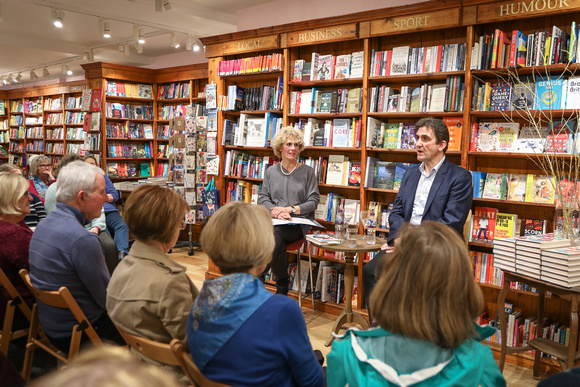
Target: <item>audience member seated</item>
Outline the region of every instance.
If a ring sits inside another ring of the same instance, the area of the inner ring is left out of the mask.
[[[99,239],[103,247],[106,262],[109,273],[112,273],[118,264],[117,249],[115,242],[112,238],[106,231],[106,220],[103,207],[100,216],[90,221],[85,227],[89,231],[99,236]],[[49,214],[56,209],[56,194],[58,185],[58,181],[57,181],[47,189],[45,197],[45,205],[47,213]],[[68,154],[62,158],[58,168],[54,172],[56,177],[58,177],[58,171],[73,161],[81,161],[84,159],[80,156],[75,154]]]
[[[563,372],[558,373],[550,376],[543,380],[538,383],[537,387],[575,387],[580,386],[580,367],[575,367]]]
[[[180,386],[176,379],[158,367],[141,362],[125,348],[106,346],[92,348],[80,354],[72,360],[66,368],[54,372],[41,378],[30,384],[31,387],[112,387],[175,387]]]
[[[73,161],[59,171],[59,181],[56,194],[57,206],[37,227],[30,242],[30,275],[32,284],[40,290],[56,291],[63,286],[67,287],[92,325],[103,340],[112,340],[119,343],[124,343],[118,331],[106,313],[106,289],[110,279],[98,236],[88,231],[82,226],[100,215],[103,204],[106,198],[103,170],[81,161]],[[47,336],[56,347],[66,352],[69,348],[72,328],[77,322],[70,311],[51,307],[38,302],[39,320]]]
[[[106,190],[108,199],[104,206],[104,210],[106,218],[107,231],[113,238],[116,244],[118,252],[118,259],[121,260],[129,252],[129,229],[114,204],[119,200],[119,194],[109,177],[105,174]],[[85,161],[98,167],[96,158],[92,156],[86,156]]]
[[[107,309],[110,317],[117,327],[129,333],[159,342],[169,344],[174,337],[185,343],[188,315],[194,300],[199,292],[186,273],[186,268],[175,262],[166,254],[175,244],[184,225],[185,216],[189,210],[187,202],[174,191],[154,185],[141,185],[132,192],[126,202],[124,213],[125,220],[136,239],[127,255],[118,265],[111,278],[107,291]],[[184,377],[182,369],[177,367],[173,370]]]
[[[494,328],[477,326],[473,321],[480,313],[483,307],[483,297],[480,289],[474,280],[471,262],[465,243],[451,227],[432,221],[425,221],[419,226],[408,225],[400,234],[400,240],[393,253],[388,255],[370,300],[373,315],[380,326],[364,331],[349,329],[341,340],[335,340],[327,359],[328,386],[363,385],[397,386],[404,385],[431,386],[505,386],[506,382],[493,358],[490,348],[477,342],[496,332]]]
[[[29,180],[30,184],[30,192],[38,196],[44,204],[45,194],[48,187],[56,180],[52,173],[52,166],[51,161],[46,155],[35,155],[29,159],[29,172],[31,176]]]
[[[30,198],[28,191],[29,183],[24,177],[8,172],[0,172],[0,267],[29,306],[33,306],[34,298],[20,277],[19,270],[23,268],[29,270],[29,245],[33,233],[23,220],[26,214],[30,212],[29,202]],[[11,298],[4,288],[0,286],[0,328],[3,322],[7,303]],[[27,320],[18,309],[13,326],[15,330],[27,326]]]
[[[39,222],[47,216],[47,214],[44,205],[38,196],[32,193],[30,193],[32,199],[30,203],[30,213],[25,216],[24,221],[32,230],[36,227]],[[8,172],[17,174],[22,175],[21,169],[17,166],[9,163],[4,164],[0,165],[0,172]]]
[[[192,308],[187,327],[187,339],[193,360],[203,374],[212,381],[238,386],[325,386],[325,377],[323,371],[314,354],[307,332],[306,324],[301,310],[296,301],[281,295],[275,295],[268,291],[257,277],[271,259],[275,243],[270,212],[263,207],[241,202],[233,202],[224,206],[213,215],[202,230],[200,241],[203,249],[224,275],[219,278],[206,280]]]

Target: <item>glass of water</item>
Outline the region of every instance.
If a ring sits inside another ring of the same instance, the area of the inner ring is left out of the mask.
[[[347,243],[347,247],[356,247],[357,244],[358,226],[356,223],[352,223],[347,224],[347,239],[346,237]]]

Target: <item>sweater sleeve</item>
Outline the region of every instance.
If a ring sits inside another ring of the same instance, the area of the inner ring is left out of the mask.
[[[285,332],[279,339],[282,351],[287,354],[287,361],[291,371],[293,379],[297,386],[320,387],[325,386],[325,376],[323,371],[315,356],[308,336],[307,329],[303,314],[300,308],[296,302],[291,302],[280,311],[278,320],[279,332]]]
[[[304,216],[313,213],[316,209],[318,205],[320,198],[320,194],[318,188],[317,180],[313,170],[310,167],[307,175],[306,190],[307,194],[307,198],[305,202],[299,204],[300,210],[300,214]]]
[[[110,280],[110,276],[105,261],[102,247],[97,235],[87,232],[85,236],[77,240],[73,246],[71,254],[76,272],[79,278],[88,290],[95,301],[103,310],[106,310],[106,290]]]
[[[330,353],[327,356],[327,387],[342,387],[347,385],[347,379],[345,371],[347,366],[343,361],[345,347],[350,346],[350,337],[342,340],[334,340],[332,346]]]
[[[479,357],[482,362],[483,374],[481,384],[482,387],[506,387],[506,381],[504,377],[500,371],[498,366],[494,358],[490,348],[487,346],[482,346],[481,351],[484,353]]]

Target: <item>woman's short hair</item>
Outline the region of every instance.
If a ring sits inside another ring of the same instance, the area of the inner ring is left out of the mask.
[[[31,386],[46,387],[58,387],[62,386],[73,387],[99,387],[103,386],[116,387],[134,386],[139,387],[176,387],[180,385],[174,376],[164,371],[161,367],[143,362],[132,354],[125,348],[109,346],[105,345],[88,349],[73,359],[66,368],[54,371],[31,383]]]
[[[300,130],[291,126],[287,126],[278,131],[272,140],[271,145],[274,153],[276,157],[281,158],[281,151],[283,146],[289,138],[293,138],[295,142],[299,144],[299,152],[301,152],[305,149],[303,132]]]
[[[155,185],[140,185],[129,196],[126,202],[124,212],[124,220],[136,239],[143,241],[147,241],[152,240],[164,243],[170,243],[175,234],[175,230],[182,224],[189,209],[187,202],[179,194],[172,190]]]
[[[14,171],[19,171],[15,173],[21,174],[22,174],[22,170],[17,166],[13,164],[9,163],[5,163],[0,165],[0,172],[9,172],[14,173],[16,172]]]
[[[223,274],[246,271],[255,266],[264,265],[271,261],[275,243],[271,217],[267,209],[258,205],[238,201],[227,204],[218,210],[210,219],[201,232],[200,242],[204,251],[218,267]]]
[[[58,181],[56,193],[56,202],[67,203],[74,199],[79,192],[82,191],[89,193],[93,193],[97,187],[97,183],[96,179],[98,174],[104,175],[103,171],[97,167],[83,161],[73,161],[60,169],[58,176]]]
[[[17,205],[18,200],[27,192],[30,186],[29,182],[23,176],[9,172],[0,172],[0,214],[7,215],[22,215],[22,214]]]
[[[46,161],[51,162],[49,158],[50,157],[48,157],[44,155],[34,155],[36,156],[30,158],[29,161],[29,171],[32,176],[37,176],[38,174],[38,169],[39,165]]]
[[[407,337],[430,341],[444,348],[456,348],[474,333],[473,321],[483,309],[483,298],[481,290],[474,280],[471,261],[465,243],[457,233],[448,226],[432,221],[425,221],[419,226],[407,225],[402,231],[394,252],[388,255],[376,286],[370,298],[370,304],[374,317],[384,330]]]

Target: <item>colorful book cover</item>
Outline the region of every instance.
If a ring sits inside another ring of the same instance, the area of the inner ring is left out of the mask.
[[[509,104],[511,89],[509,83],[505,82],[500,82],[496,83],[493,83],[491,87],[490,111],[504,111],[509,109]]]
[[[509,123],[511,122],[502,122],[497,124],[499,135],[499,147],[496,151],[505,152],[515,152],[519,133],[520,124],[517,122]]]
[[[561,100],[562,96],[563,80],[561,77],[553,76],[546,76],[536,78],[536,87],[535,110],[552,110],[561,108]]]
[[[487,173],[483,194],[483,198],[504,200],[506,198],[507,184],[507,174],[503,173]]]
[[[534,108],[535,85],[532,78],[522,76],[514,82],[511,88],[510,105],[510,110],[533,110]]]
[[[554,195],[554,201],[557,208],[561,203],[570,204],[574,203],[577,199],[578,192],[577,189],[577,185],[574,179],[560,177],[556,179],[556,187]]]
[[[561,153],[572,153],[573,137],[576,130],[576,121],[569,120],[567,121],[550,121],[548,124],[548,134],[546,144],[546,152]]]
[[[362,166],[361,162],[353,161],[350,168],[348,179],[348,185],[351,186],[360,186],[361,184],[361,180]]]
[[[498,123],[494,122],[487,123],[480,123],[478,130],[478,139],[477,152],[493,152],[498,151],[499,147],[499,130]]]
[[[403,123],[402,133],[401,138],[401,149],[416,149],[415,125],[416,123]]]
[[[526,174],[508,174],[508,181],[507,200],[524,202],[525,200],[527,184],[527,179],[528,179]]]
[[[495,229],[496,217],[498,212],[498,208],[480,207],[475,207],[473,213],[473,217],[471,231],[471,241],[475,241],[492,244],[495,237]]]
[[[348,147],[348,138],[350,123],[350,119],[334,119],[332,122],[332,147]],[[316,144],[316,136],[314,140]]]
[[[543,203],[554,203],[554,186],[555,182],[553,178],[549,176],[544,175],[540,175],[528,174],[526,197],[525,196],[526,202]]]
[[[409,163],[397,162],[396,165],[395,169],[395,173],[393,189],[397,191],[399,190],[403,177],[406,172],[410,167],[418,165],[418,164]]]
[[[394,185],[394,181],[396,166],[396,162],[382,161],[380,160],[376,162],[375,171],[373,185],[374,188],[387,189],[393,189]]]
[[[516,236],[516,229],[518,214],[500,213],[498,212],[496,217],[495,232],[495,238],[510,238]]]
[[[471,171],[472,175],[473,195],[474,198],[481,198],[483,194],[483,191],[485,186],[485,182],[487,174],[486,172],[476,171]]]
[[[294,64],[293,79],[294,83],[302,80],[303,69],[304,61],[303,59],[297,59]]]
[[[400,141],[402,133],[403,125],[402,123],[385,123],[385,130],[383,148],[388,149],[399,149]]]
[[[454,118],[448,117],[444,117],[443,120],[448,128],[450,139],[448,146],[448,151],[460,151],[461,149],[462,128],[463,124],[463,118],[459,117]]]

